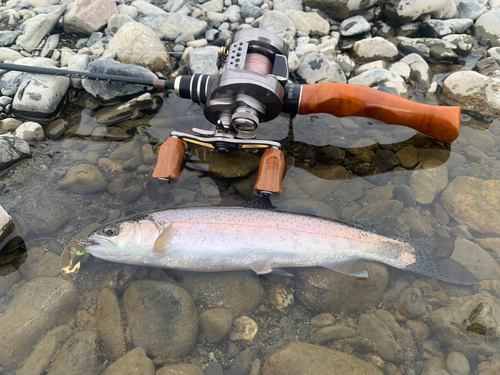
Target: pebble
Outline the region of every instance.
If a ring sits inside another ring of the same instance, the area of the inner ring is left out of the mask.
[[[451,352],[446,359],[446,364],[447,370],[453,374],[462,375],[469,375],[470,371],[470,366],[469,362],[466,357],[462,354],[458,352]]]
[[[233,321],[232,327],[229,331],[229,338],[231,341],[252,343],[255,338],[258,332],[258,326],[255,321],[250,318],[245,316],[241,316]]]
[[[426,312],[426,307],[421,293],[418,289],[412,288],[406,288],[401,295],[399,303],[399,311],[405,316],[409,318],[415,318],[424,315]]]
[[[153,361],[147,357],[144,349],[140,347],[137,347],[115,361],[103,372],[103,375],[115,375],[130,374],[153,375],[155,374],[155,367]]]
[[[342,36],[352,36],[366,33],[370,30],[371,26],[369,22],[367,22],[365,18],[361,16],[357,15],[346,19],[342,21],[339,27],[339,30]]]
[[[199,366],[188,364],[176,364],[174,365],[168,365],[163,367],[156,371],[155,375],[210,375],[206,372],[204,372]],[[103,374],[106,375],[108,374]]]
[[[270,286],[268,291],[269,295],[269,301],[276,309],[280,311],[284,311],[288,308],[292,306],[294,302],[294,297],[292,292],[285,286],[281,284],[274,284]]]
[[[79,164],[68,169],[64,177],[58,181],[58,187],[60,188],[69,190],[74,193],[83,195],[97,192],[107,189],[107,184],[106,179],[100,170],[94,166],[89,164]]]
[[[119,303],[116,295],[110,288],[103,288],[100,293],[97,303],[97,311],[96,315],[97,323],[98,335],[101,346],[102,353],[106,359],[112,362],[117,361],[124,354],[126,346],[124,331]]]
[[[207,340],[212,343],[216,343],[221,341],[225,337],[229,331],[232,325],[233,321],[233,316],[231,312],[226,309],[217,308],[215,309],[210,309],[203,312],[200,316],[200,326],[204,333]]]
[[[356,336],[356,331],[352,328],[341,325],[336,325],[334,326],[322,328],[314,334],[314,340],[316,344],[323,344],[327,342],[335,340],[339,340]]]

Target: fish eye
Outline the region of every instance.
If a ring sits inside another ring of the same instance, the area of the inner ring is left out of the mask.
[[[117,227],[115,226],[108,226],[104,228],[103,228],[102,232],[105,236],[110,237],[115,236],[117,235],[119,231]]]

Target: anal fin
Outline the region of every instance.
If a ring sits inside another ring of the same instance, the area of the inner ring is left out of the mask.
[[[321,263],[320,266],[327,268],[340,273],[356,277],[363,278],[369,278],[369,274],[365,264],[362,259],[349,258],[345,259],[340,259],[337,261]]]
[[[271,273],[273,271],[272,268],[272,260],[271,258],[268,258],[264,259],[255,261],[250,264],[250,268],[258,275]]]

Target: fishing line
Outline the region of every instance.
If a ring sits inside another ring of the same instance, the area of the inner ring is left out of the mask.
[[[244,68],[246,70],[256,72],[265,75],[269,75],[272,71],[272,63],[270,59],[266,56],[262,54],[258,53],[248,53],[246,57]]]

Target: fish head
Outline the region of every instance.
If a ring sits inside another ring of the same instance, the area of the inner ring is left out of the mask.
[[[147,219],[140,219],[138,220],[126,220],[105,225],[93,232],[89,237],[85,245],[85,250],[94,256],[101,259],[118,262],[128,262],[133,263],[134,260],[138,260],[146,256],[151,252],[155,242],[160,234],[160,230],[153,220]]]

